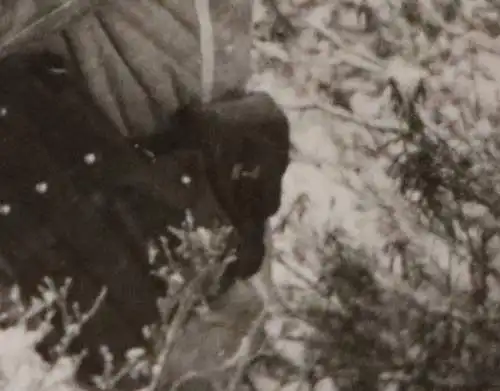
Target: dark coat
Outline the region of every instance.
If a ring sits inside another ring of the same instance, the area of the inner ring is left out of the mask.
[[[38,285],[46,274],[61,284],[67,276],[73,279],[69,300],[79,302],[82,309],[88,309],[104,286],[108,293],[100,311],[86,325],[69,350],[76,352],[85,347],[90,353],[79,373],[83,377],[101,370],[98,347],[106,343],[118,359],[129,347],[146,344],[141,332],[143,326],[160,321],[155,299],[165,294],[165,287],[151,272],[146,255],[148,240],[163,232],[166,225],[180,226],[188,207],[200,225],[210,226],[214,219],[234,224],[237,247],[237,260],[229,265],[221,281],[223,292],[238,278],[248,278],[258,270],[264,257],[264,228],[267,218],[278,210],[281,194],[281,179],[288,165],[289,132],[287,119],[267,94],[236,95],[211,105],[187,107],[177,113],[168,132],[127,141],[93,102],[86,90],[71,77],[58,57],[45,54],[10,56],[0,64],[0,258],[6,279],[20,284],[26,298],[38,293]],[[55,330],[40,347],[47,357],[48,347],[60,337],[63,325],[60,315],[55,317]],[[141,148],[152,151],[157,157],[152,161],[140,153]],[[182,176],[187,174],[191,179],[189,184],[183,183]]]

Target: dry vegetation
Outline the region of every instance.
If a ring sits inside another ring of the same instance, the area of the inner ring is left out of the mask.
[[[210,314],[199,311],[193,322],[186,311],[179,311],[168,328],[157,360],[166,362],[167,374],[152,370],[153,384],[162,376],[179,389],[203,390],[201,380],[189,388],[183,381],[206,377],[215,389],[233,390],[358,391],[494,390],[500,387],[499,294],[500,201],[496,182],[500,160],[500,141],[495,129],[499,126],[500,58],[500,6],[494,1],[428,0],[338,0],[278,0],[279,16],[265,0],[256,6],[255,45],[255,75],[250,85],[270,92],[287,111],[292,124],[293,161],[286,175],[282,209],[273,219],[273,242],[270,251],[277,296],[265,305],[242,287]],[[62,360],[54,378],[45,376],[41,363],[22,351],[34,339],[19,326],[0,333],[0,389],[17,390],[56,389],[53,383],[69,373]],[[187,310],[195,293],[188,289],[176,297]]]

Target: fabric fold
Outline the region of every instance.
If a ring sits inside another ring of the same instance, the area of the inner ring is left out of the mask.
[[[17,0],[5,2],[0,10],[0,58],[19,51],[47,48],[63,55],[85,80],[94,98],[116,124],[124,135],[137,136],[167,129],[169,115],[181,105],[193,100],[210,101],[230,91],[243,88],[250,74],[250,62],[252,7],[252,0],[222,0],[209,2],[205,0]]]

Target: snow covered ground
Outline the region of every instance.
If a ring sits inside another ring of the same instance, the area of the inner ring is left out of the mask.
[[[368,150],[374,148],[381,129],[387,132],[405,127],[391,109],[389,79],[394,79],[401,90],[409,97],[416,89],[420,80],[424,81],[428,94],[424,109],[430,114],[437,112],[444,117],[443,125],[461,122],[468,141],[476,145],[482,144],[494,131],[499,112],[500,92],[500,39],[485,28],[487,20],[498,20],[499,10],[485,2],[466,4],[456,8],[457,20],[443,21],[443,9],[453,6],[451,1],[427,2],[413,2],[420,19],[443,28],[432,41],[425,32],[412,29],[400,15],[405,2],[368,1],[383,31],[363,31],[367,21],[356,14],[356,2],[345,1],[335,5],[329,2],[296,1],[282,2],[283,8],[302,21],[303,29],[292,45],[284,47],[271,42],[257,42],[256,51],[262,63],[279,63],[280,72],[263,71],[253,78],[251,88],[267,90],[286,109],[292,125],[293,159],[285,178],[282,208],[276,217],[284,216],[299,195],[307,196],[308,203],[300,223],[275,238],[276,247],[286,252],[295,244],[301,251],[313,253],[321,235],[341,229],[348,244],[371,255],[379,272],[384,275],[392,261],[386,247],[396,240],[407,240],[412,255],[418,262],[437,263],[434,267],[448,270],[451,250],[445,242],[417,223],[416,210],[397,192],[397,183],[386,173],[391,161],[383,154],[375,156]],[[322,92],[326,89],[339,91],[348,102],[352,112],[331,104]],[[480,112],[479,118],[472,119],[472,128],[466,128],[467,124],[463,118],[465,108],[475,104]],[[392,55],[383,57],[377,56],[377,39],[394,46]],[[288,281],[292,277],[281,272],[276,275],[277,280]],[[314,255],[310,253],[308,270],[315,269]],[[459,285],[461,268],[452,268]],[[397,276],[399,272],[397,261],[390,274]],[[478,19],[475,25],[468,24],[474,16]]]

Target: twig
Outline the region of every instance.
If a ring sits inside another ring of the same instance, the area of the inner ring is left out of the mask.
[[[367,120],[354,115],[339,107],[333,106],[323,102],[319,99],[312,99],[298,104],[284,104],[283,107],[287,110],[299,110],[316,109],[321,110],[330,115],[346,121],[352,122],[363,127],[389,132],[396,133],[398,134],[406,130],[400,120],[394,119],[376,120],[378,119]]]
[[[0,58],[3,58],[17,50],[22,46],[45,37],[62,29],[74,19],[92,11],[97,7],[100,7],[112,0],[66,0],[66,1],[27,25],[20,30],[11,34],[7,34],[7,37],[2,40],[0,44]]]

